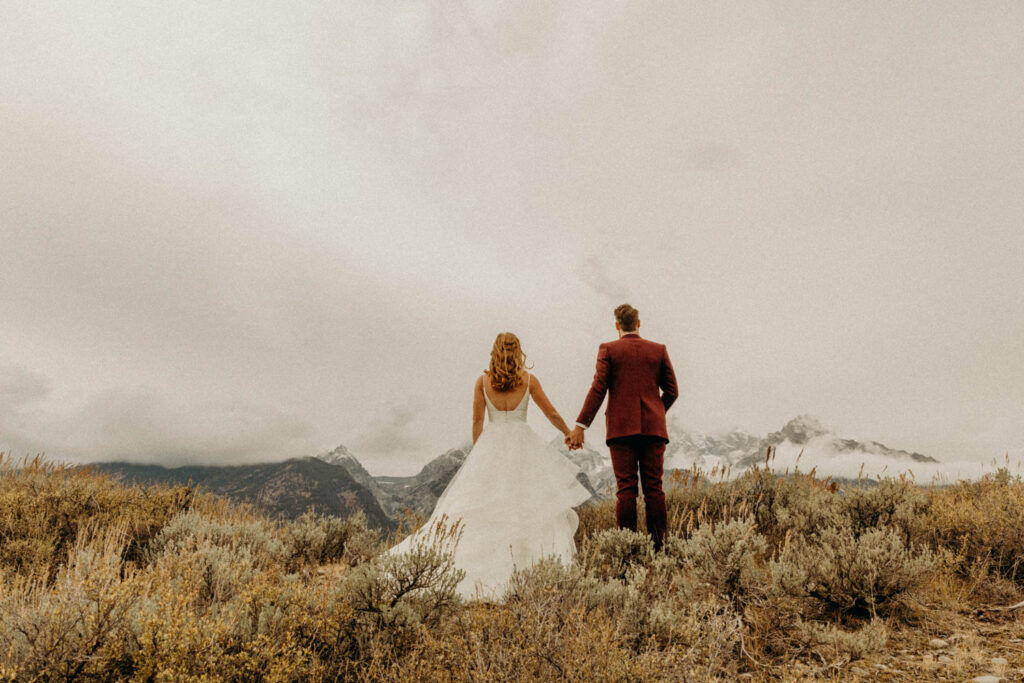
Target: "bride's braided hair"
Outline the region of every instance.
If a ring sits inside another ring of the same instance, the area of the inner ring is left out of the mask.
[[[509,331],[497,335],[492,349],[489,370],[489,377],[493,390],[501,392],[508,391],[522,384],[521,372],[526,368],[526,355],[522,350],[518,337]]]

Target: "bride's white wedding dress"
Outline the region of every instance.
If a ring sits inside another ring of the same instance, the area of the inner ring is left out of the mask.
[[[544,556],[557,555],[564,562],[571,561],[575,553],[574,536],[579,519],[573,508],[589,499],[592,494],[576,479],[579,469],[558,451],[546,443],[526,422],[530,391],[528,381],[526,391],[517,408],[507,411],[497,410],[484,390],[488,422],[463,464],[439,498],[430,518],[419,530],[391,549],[391,553],[404,552],[445,514],[450,522],[461,519],[463,532],[454,553],[454,565],[467,573],[457,590],[465,598],[499,599],[503,594],[515,567],[524,568]]]

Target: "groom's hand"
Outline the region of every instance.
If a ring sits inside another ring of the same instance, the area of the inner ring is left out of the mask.
[[[570,430],[565,439],[566,444],[571,451],[582,447],[584,440],[584,431],[581,427],[577,426]]]

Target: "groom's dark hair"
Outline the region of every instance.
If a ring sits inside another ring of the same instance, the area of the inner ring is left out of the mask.
[[[619,306],[615,309],[614,314],[621,330],[625,332],[636,331],[639,315],[637,310],[627,303]]]

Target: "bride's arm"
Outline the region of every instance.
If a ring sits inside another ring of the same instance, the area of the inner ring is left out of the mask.
[[[565,422],[546,395],[539,381],[536,376],[531,374],[530,388],[530,392],[536,404],[555,428],[559,430],[563,435],[568,435],[569,429]]]
[[[485,408],[485,401],[483,391],[483,377],[478,377],[474,389],[473,412],[472,439],[473,443],[475,444],[483,429]]]

